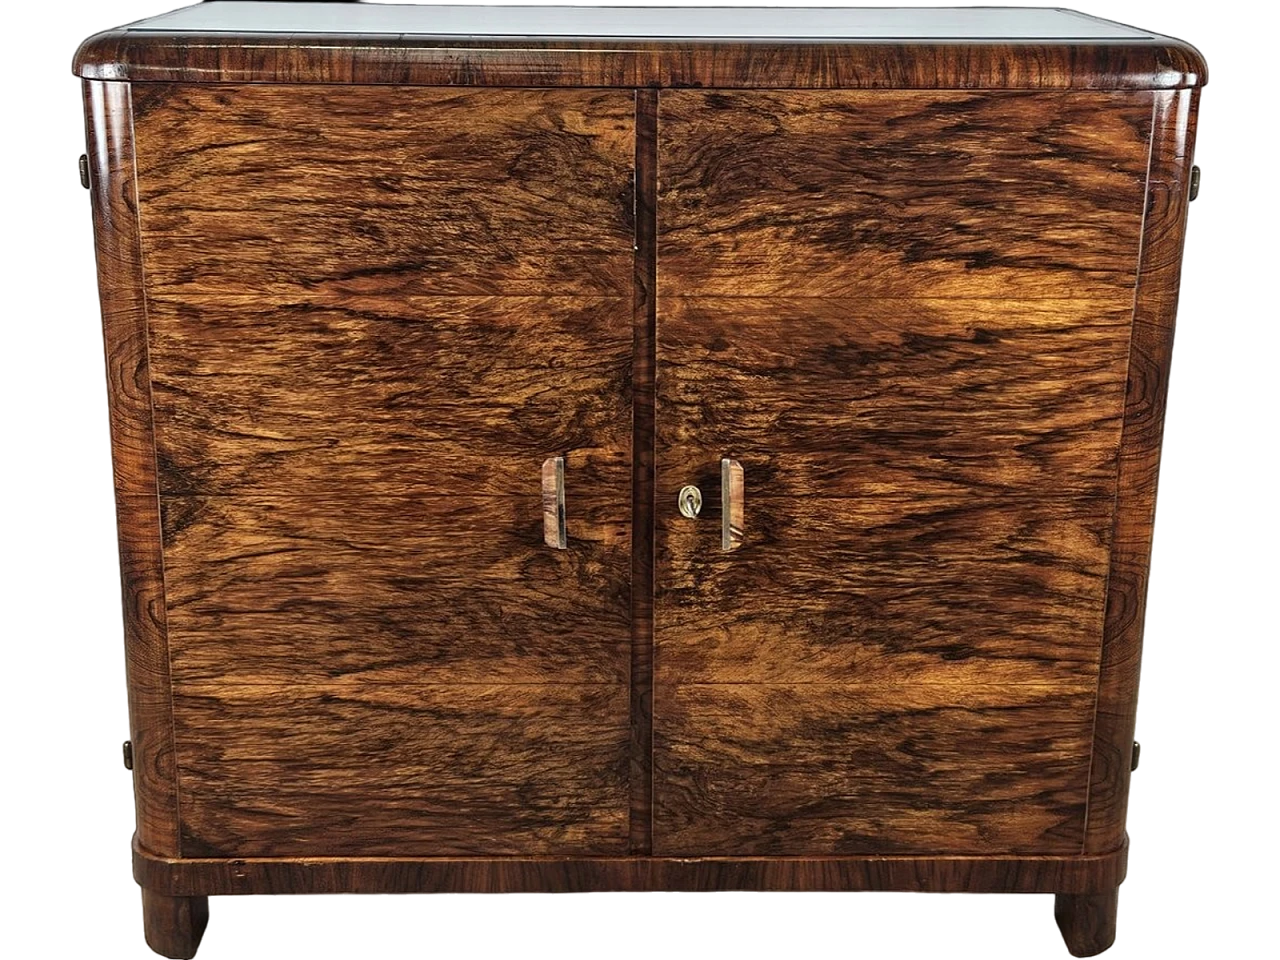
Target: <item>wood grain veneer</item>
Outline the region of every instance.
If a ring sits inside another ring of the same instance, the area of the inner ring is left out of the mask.
[[[1157,94],[1153,107],[1153,132],[1140,272],[1135,294],[1132,341],[1126,383],[1126,400],[1105,623],[1102,644],[1086,852],[1111,849],[1124,838],[1146,597],[1162,434],[1188,206],[1199,91]]]
[[[627,683],[630,659],[629,544],[625,504],[578,496],[568,519],[569,549],[552,551],[543,543],[540,499],[533,497],[409,497],[360,493],[341,498],[310,496],[173,497],[163,499],[169,635],[174,682],[333,683],[356,685],[393,682],[474,683]]]
[[[76,53],[72,69],[85,78],[120,81],[339,83],[539,87],[822,89],[1059,89],[1140,90],[1190,88],[1207,82],[1205,59],[1192,46],[1168,37],[1114,41],[1000,42],[965,41],[895,42],[646,41],[524,38],[513,40],[326,34],[309,34],[304,42],[282,42],[279,34],[134,33],[113,29],[88,38]]]
[[[239,292],[225,295],[151,296],[148,307],[160,490],[166,495],[292,494],[402,493],[411,489],[416,495],[540,496],[540,464],[552,453],[564,455],[571,495],[617,493],[619,515],[626,515],[626,490],[631,478],[631,304],[621,297],[315,296],[300,290],[294,297]]]
[[[664,516],[659,542],[661,587],[657,599],[659,658],[670,682],[901,682],[938,684],[1088,682],[1097,678],[1098,643],[1107,581],[1107,536],[1111,517],[1104,505],[1077,500],[933,495],[925,490],[918,495],[880,495],[863,499],[748,500],[749,536],[733,555],[721,552],[719,531]]]
[[[1133,293],[1131,289],[1103,299],[1008,299],[732,297],[675,294],[688,289],[672,278],[664,296],[660,347],[661,381],[658,403],[665,425],[659,436],[659,500],[672,503],[685,478],[718,475],[720,455],[734,453],[751,466],[751,499],[855,498],[923,480],[938,490],[978,496],[1057,495],[1102,499],[1114,493],[1124,405]]]
[[[159,84],[138,89],[134,125],[138,148],[142,238],[149,294],[172,293],[188,298],[242,293],[409,295],[483,294],[590,295],[630,298],[633,267],[632,178],[634,159],[634,97],[629,91],[531,91],[331,86]],[[433,136],[421,134],[424,116],[431,116]]]
[[[379,89],[376,105],[354,87],[314,87],[300,100],[289,87],[160,85],[140,93],[133,118],[140,160],[139,220],[148,294],[148,352],[163,533],[184,855],[392,854],[623,854],[630,829],[631,510],[634,319],[634,95],[625,92]],[[547,550],[542,527],[542,463],[553,453],[565,458],[566,550]],[[350,804],[373,793],[384,803],[353,818]],[[290,718],[312,717],[301,738],[289,736]],[[445,765],[455,778],[427,774]]]
[[[137,839],[156,854],[179,856],[179,824],[162,554],[149,366],[147,355],[147,321],[140,250],[129,86],[86,81],[83,85],[95,245],[101,301],[124,616],[124,640],[129,697],[129,725],[132,747]]]
[[[656,223],[658,92],[639,89],[636,93],[635,226],[635,252],[632,377],[632,555],[631,578],[632,655],[630,679],[631,693],[631,811],[630,850],[634,855],[650,854],[652,843],[652,729],[654,550],[656,424],[655,419],[656,307],[657,266]]]
[[[1085,840],[1094,696],[1106,600],[1149,137],[1151,94],[758,93],[678,90],[660,99],[658,461],[655,741],[655,851],[675,855],[985,852],[982,843],[1038,854],[1079,850]],[[716,550],[719,528],[680,519],[673,492],[681,483],[717,484],[721,457],[736,458],[752,479],[745,543],[731,556]],[[945,772],[956,764],[982,787],[970,790]],[[996,781],[1027,791],[1005,808]]]
[[[294,856],[623,855],[630,823],[627,790],[628,694],[625,684],[387,684],[279,686],[218,681],[182,684],[175,700],[185,856]]]
[[[1080,849],[1088,779],[1091,685],[876,684],[661,683],[661,666],[655,697],[655,853],[671,856],[826,856],[844,854],[1074,853]]]
[[[1087,956],[1111,945],[1128,848],[1125,819],[1155,493],[1203,58],[1185,43],[1156,35],[1087,40],[434,38],[420,35],[199,33],[134,28],[91,37],[81,48],[120,535],[137,825],[133,857],[149,944],[169,957],[195,954],[213,895],[254,893],[777,889],[1050,892],[1068,949]],[[563,463],[565,534],[548,540],[545,464]],[[675,492],[688,483],[702,489],[702,514],[680,517]]]
[[[1135,278],[1153,94],[1105,92],[1041,93],[879,91],[745,92],[741,91],[672,91],[662,96],[659,202],[660,295],[879,297],[1072,298],[1130,296]]]
[[[322,858],[159,858],[134,844],[134,878],[147,889],[178,897],[198,889],[210,895],[333,893],[568,892],[664,890],[681,891],[751,890],[1054,893],[1083,894],[1114,889],[1126,878],[1128,844],[1106,854],[1081,856],[945,857],[866,856],[786,858],[668,858],[664,857],[528,858]]]

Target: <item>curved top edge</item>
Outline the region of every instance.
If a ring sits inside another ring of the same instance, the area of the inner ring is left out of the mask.
[[[1146,40],[1033,41],[733,40],[638,40],[634,41],[485,39],[369,34],[202,34],[114,29],[86,38],[74,55],[73,73],[88,80],[143,82],[456,85],[490,86],[940,89],[1171,89],[1203,86],[1208,80],[1205,57],[1191,44],[1165,36]]]

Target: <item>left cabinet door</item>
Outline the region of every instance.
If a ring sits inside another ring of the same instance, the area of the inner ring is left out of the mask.
[[[629,92],[314,86],[141,85],[133,87],[139,226],[144,274],[183,856],[599,855],[625,852],[628,824],[629,610],[634,98]],[[564,456],[567,549],[544,544],[540,468],[549,457]]]

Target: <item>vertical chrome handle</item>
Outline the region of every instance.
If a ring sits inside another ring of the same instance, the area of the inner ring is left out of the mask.
[[[545,543],[549,546],[558,549],[567,549],[567,540],[564,479],[564,456],[556,456],[544,461],[541,472],[542,507]]]
[[[744,507],[745,477],[743,468],[739,462],[725,457],[721,462],[722,550],[727,552],[735,550],[742,545],[744,538]]]

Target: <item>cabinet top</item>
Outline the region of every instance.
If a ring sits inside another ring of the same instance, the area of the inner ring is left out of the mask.
[[[1154,38],[1152,33],[1065,9],[1004,7],[932,8],[859,8],[492,6],[449,6],[276,2],[204,2],[127,25],[129,31],[264,33],[333,33],[359,35],[391,33],[443,37],[469,37],[683,39],[714,38],[757,39],[1113,39]]]
[[[222,0],[185,7],[90,37],[75,55],[74,72],[88,79],[129,81],[455,84],[517,86],[652,86],[976,89],[1149,89],[1197,86],[1206,82],[1205,61],[1193,47],[1172,38],[1065,9],[1002,7],[876,8],[441,6],[340,3],[247,2]]]

